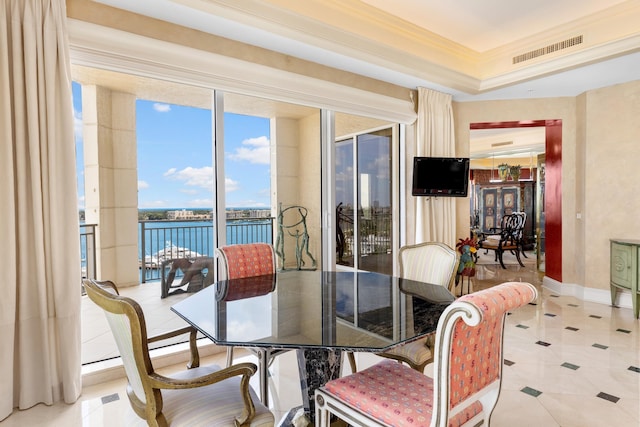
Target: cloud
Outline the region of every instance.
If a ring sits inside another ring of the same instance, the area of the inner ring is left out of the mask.
[[[140,202],[139,205],[140,208],[164,208],[168,206],[170,206],[170,202],[166,200],[156,200],[154,201]]]
[[[74,108],[73,112],[74,122],[74,136],[76,141],[78,141],[82,140],[83,136],[83,124],[82,113]]]
[[[228,193],[238,190],[240,187],[238,181],[236,181],[230,178],[226,177],[225,180],[225,192]]]
[[[154,103],[153,105],[153,109],[158,112],[162,113],[166,113],[170,111],[171,111],[171,107],[169,104],[159,103]]]
[[[373,168],[374,167],[377,172],[377,177],[382,178],[388,178],[390,175],[390,163],[388,157],[380,157],[375,159]]]
[[[229,202],[227,203],[228,207],[235,208],[262,208],[269,207],[269,205],[252,199],[244,199],[246,200],[242,200],[233,202]]]
[[[201,207],[212,208],[213,204],[213,199],[194,199],[187,202],[188,203],[188,207]]]
[[[190,195],[194,195],[198,193],[198,190],[192,189],[180,189],[179,191],[182,193]]]
[[[170,179],[184,182],[188,186],[194,186],[203,188],[212,191],[213,189],[213,167],[203,167],[199,168],[187,167],[179,171],[176,168],[172,168],[165,172],[164,176]]]
[[[138,190],[149,188],[149,184],[146,181],[140,180],[138,182]]]
[[[253,164],[270,164],[270,140],[265,136],[259,136],[261,137],[245,139],[242,143],[243,146],[236,149],[235,153],[231,154],[228,156],[231,160],[240,161],[247,161]]]
[[[257,191],[257,194],[261,196],[270,196],[271,192],[270,188],[264,188]]]

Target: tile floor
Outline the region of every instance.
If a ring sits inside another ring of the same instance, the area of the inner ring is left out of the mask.
[[[560,296],[540,287],[540,276],[530,261],[525,268],[510,265],[506,271],[495,265],[479,265],[473,284],[476,290],[506,281],[527,281],[535,284],[541,292],[539,301],[512,313],[507,319],[505,327],[505,363],[501,396],[492,418],[492,427],[530,426],[535,427],[599,427],[603,426],[636,427],[640,425],[640,322],[634,318],[630,309],[585,302],[572,297]],[[129,426],[133,417],[127,400],[124,380],[113,380],[84,388],[80,399],[74,405],[58,404],[51,407],[40,405],[26,411],[18,411],[0,423],[0,427],[28,426]],[[272,409],[279,420],[289,408],[301,405],[294,352],[288,352],[275,359],[271,367],[270,395]],[[375,355],[358,353],[358,367],[365,367],[379,360]],[[208,357],[205,362],[224,364],[223,355]],[[252,356],[245,353],[237,359],[252,360]],[[431,365],[424,372],[430,374]],[[168,367],[165,372],[176,368]]]

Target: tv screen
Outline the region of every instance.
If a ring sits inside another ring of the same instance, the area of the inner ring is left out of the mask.
[[[412,194],[415,196],[435,196],[458,197],[467,197],[469,178],[469,158],[424,157],[414,157]]]

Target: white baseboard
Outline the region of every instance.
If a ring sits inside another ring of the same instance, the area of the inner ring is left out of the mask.
[[[598,303],[611,306],[611,294],[610,290],[590,288],[575,284],[565,283],[559,282],[549,277],[545,276],[542,283],[543,287],[551,291],[564,296],[573,296],[581,300]],[[616,300],[616,306],[619,307],[632,309],[632,300],[630,291],[619,290]]]

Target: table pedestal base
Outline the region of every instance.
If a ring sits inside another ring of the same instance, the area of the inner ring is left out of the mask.
[[[342,353],[340,350],[320,349],[306,349],[302,350],[296,350],[297,354],[303,405],[302,407],[294,408],[280,421],[279,426],[287,427],[291,426],[300,427],[314,424],[315,416],[315,403],[314,396],[315,390],[330,381],[339,377],[341,370]],[[304,415],[300,412],[300,408],[304,409]]]
[[[315,419],[315,403],[314,396],[315,390],[333,379],[339,378],[341,369],[342,352],[340,350],[318,349],[306,349],[302,350],[297,350],[298,366],[300,376],[303,405],[311,421]]]

